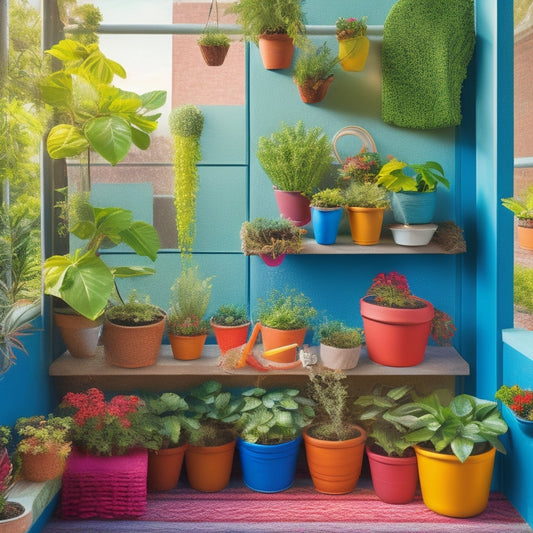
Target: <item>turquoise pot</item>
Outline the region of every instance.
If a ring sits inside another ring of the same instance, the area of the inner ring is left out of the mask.
[[[243,480],[246,486],[255,491],[265,493],[273,493],[282,491],[291,487],[294,482],[297,461],[302,437],[300,436],[293,440],[285,443],[269,445],[250,443],[238,438],[237,443],[242,471]]]
[[[393,192],[391,195],[391,205],[394,219],[397,223],[406,224],[426,224],[432,222],[436,207],[437,191],[428,192],[404,191],[400,192]]]
[[[331,245],[335,243],[337,236],[339,226],[343,211],[342,207],[332,208],[321,208],[311,207],[311,215],[315,239],[318,244],[325,245]]]

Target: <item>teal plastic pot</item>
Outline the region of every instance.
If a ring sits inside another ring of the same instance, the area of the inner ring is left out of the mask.
[[[335,244],[339,226],[343,211],[342,207],[332,208],[323,208],[311,207],[311,215],[315,239],[318,244],[325,245],[330,245]]]
[[[400,192],[393,192],[391,196],[391,204],[394,220],[399,223],[404,224],[426,224],[432,222],[436,208],[437,192],[435,191],[430,192],[404,191]]]
[[[297,461],[302,437],[300,436],[293,440],[285,443],[269,445],[252,443],[247,442],[239,438],[237,442],[243,479],[246,486],[255,491],[265,493],[271,493],[280,492],[289,488],[293,485],[294,481]]]

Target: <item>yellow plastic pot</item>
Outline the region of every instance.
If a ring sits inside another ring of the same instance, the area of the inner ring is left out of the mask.
[[[495,455],[495,447],[481,454],[469,456],[463,464],[453,455],[439,453],[415,446],[418,464],[420,487],[424,503],[430,510],[443,515],[460,518],[472,517],[479,514],[485,510],[489,498]]]
[[[358,72],[363,70],[368,56],[370,43],[368,38],[365,36],[359,36],[348,39],[339,40],[339,55],[341,67],[345,71],[351,71]]]

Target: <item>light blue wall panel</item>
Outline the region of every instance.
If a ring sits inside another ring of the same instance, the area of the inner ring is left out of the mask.
[[[355,3],[354,0],[337,0],[333,1],[317,0],[305,0],[303,9],[306,14],[307,23],[320,25],[329,24],[334,24],[338,17],[350,18],[351,17],[360,18],[363,16],[368,16],[368,25],[377,25],[382,24],[391,7],[395,4],[397,0],[359,0]]]

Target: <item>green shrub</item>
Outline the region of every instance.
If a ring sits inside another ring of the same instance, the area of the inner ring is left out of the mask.
[[[514,304],[533,314],[533,269],[519,264],[515,264],[514,271]]]

